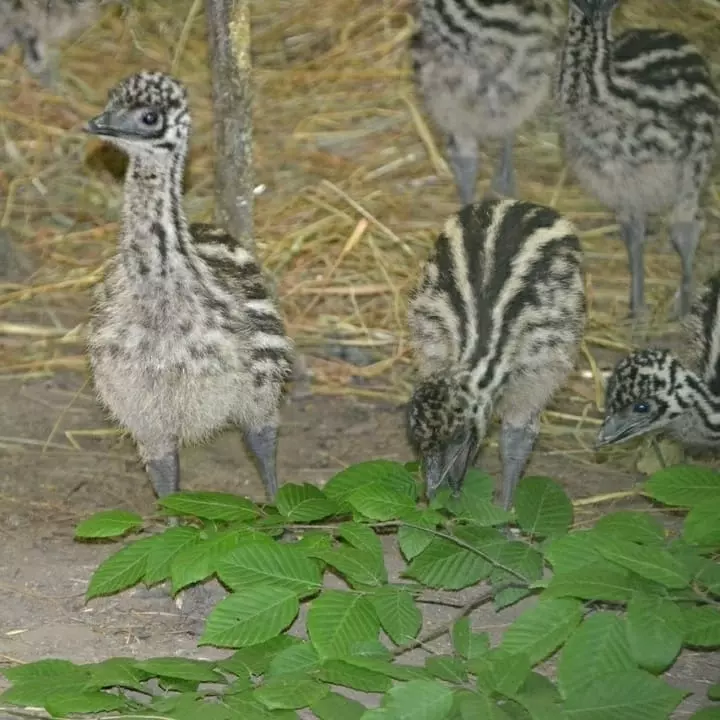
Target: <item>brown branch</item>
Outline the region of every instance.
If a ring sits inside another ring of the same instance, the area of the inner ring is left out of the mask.
[[[245,247],[254,247],[253,228],[253,198],[254,182],[252,162],[252,112],[251,41],[249,0],[205,0],[211,70],[216,158],[216,220]]]
[[[434,629],[430,630],[417,639],[411,642],[396,648],[392,651],[392,657],[398,657],[412,650],[422,647],[428,643],[433,641],[452,631],[452,628],[457,621],[467,616],[476,609],[487,602],[493,599],[496,594],[506,589],[514,587],[526,587],[512,581],[497,585],[496,587],[484,590],[473,597],[466,603],[461,608],[453,617],[450,621]]]

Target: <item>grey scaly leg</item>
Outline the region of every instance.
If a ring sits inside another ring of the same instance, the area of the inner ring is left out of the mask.
[[[702,225],[701,221],[696,221],[675,222],[670,229],[670,237],[673,246],[680,256],[682,273],[679,294],[678,314],[681,318],[688,313],[692,303],[693,281],[693,267],[695,254],[699,242]]]
[[[641,315],[644,309],[644,270],[643,249],[645,237],[645,218],[641,216],[636,216],[626,219],[620,219],[620,231],[627,250],[631,280],[629,300],[630,310],[630,317],[636,317]]]
[[[147,469],[154,489],[157,496],[161,498],[172,493],[178,492],[180,485],[179,454],[177,448],[165,456],[155,459],[147,460]]]
[[[503,143],[500,159],[491,183],[491,188],[494,192],[507,197],[514,197],[516,193],[513,162],[513,156],[514,136],[509,136]]]
[[[522,475],[536,440],[539,430],[539,417],[535,416],[522,426],[514,426],[504,421],[501,429],[499,445],[503,464],[503,477],[502,500],[504,509],[509,510],[512,506],[514,491]]]
[[[475,190],[479,165],[479,155],[476,141],[450,137],[448,141],[448,159],[454,178],[460,200],[462,206],[470,204],[475,200]]]
[[[267,497],[271,503],[274,499],[277,491],[276,458],[278,428],[272,424],[258,429],[246,429],[244,436],[246,444],[255,457],[260,475],[265,488]]]

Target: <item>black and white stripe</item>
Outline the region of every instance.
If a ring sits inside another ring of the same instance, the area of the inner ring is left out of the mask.
[[[532,344],[538,348],[576,345],[584,311],[584,296],[581,272],[581,249],[573,226],[552,209],[531,203],[506,200],[487,202],[466,207],[448,220],[425,269],[422,281],[410,298],[409,317],[412,336],[422,373],[433,373],[452,367],[469,369],[473,387],[482,392],[495,393],[512,370],[524,361],[515,352],[520,345]]]
[[[418,375],[408,411],[408,433],[424,464],[429,495],[445,480],[457,491],[488,430],[488,424],[495,410],[502,419],[503,501],[509,508],[514,489],[538,435],[540,414],[572,370],[585,326],[585,298],[581,248],[573,226],[553,209],[528,202],[487,200],[462,209],[447,221],[408,304],[408,322]]]

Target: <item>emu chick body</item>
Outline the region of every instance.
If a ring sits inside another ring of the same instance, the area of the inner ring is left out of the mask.
[[[55,65],[55,59],[51,57],[51,47],[61,41],[75,36],[99,20],[102,6],[117,2],[126,5],[130,0],[0,0],[0,52],[4,52],[16,43],[21,47],[26,69],[47,85],[52,84],[56,78],[57,69]]]
[[[703,224],[699,198],[711,168],[720,103],[706,61],[684,37],[673,32],[651,29],[631,29],[614,38],[611,29],[611,15],[618,0],[570,0],[568,25],[559,78],[558,97],[564,128],[565,151],[570,167],[585,190],[615,212],[627,251],[631,277],[629,300],[631,317],[642,313],[645,306],[643,248],[648,214],[670,210],[670,240],[680,256],[682,277],[679,293],[679,315],[688,313],[692,295],[692,267]]]
[[[412,45],[415,79],[428,112],[447,139],[449,160],[462,205],[473,202],[479,163],[480,143],[489,139],[502,139],[502,154],[492,181],[492,189],[503,195],[515,195],[515,185],[512,156],[514,136],[520,125],[530,118],[548,94],[553,60],[551,14],[550,5],[543,0],[527,0],[470,2],[466,0],[419,0],[419,21]]]
[[[140,73],[125,80],[112,91],[104,113],[89,123],[87,129],[110,140],[129,153],[119,247],[97,292],[89,333],[90,359],[98,395],[117,421],[132,433],[159,496],[179,489],[178,449],[181,443],[202,440],[230,423],[242,426],[249,449],[254,453],[268,496],[273,497],[276,489],[275,458],[279,406],[283,388],[292,371],[292,346],[286,335],[279,311],[253,251],[240,245],[221,228],[210,225],[187,225],[182,207],[181,187],[190,123],[185,90],[177,81],[158,73]]]
[[[552,209],[527,202],[489,200],[466,207],[447,221],[409,303],[408,322],[418,375],[408,411],[409,436],[423,463],[429,496],[446,479],[455,492],[460,490],[468,466],[473,462],[488,431],[494,409],[502,420],[500,446],[503,463],[503,504],[509,509],[515,488],[531,452],[539,430],[540,414],[573,367],[585,325],[585,298],[580,245],[572,225]]]

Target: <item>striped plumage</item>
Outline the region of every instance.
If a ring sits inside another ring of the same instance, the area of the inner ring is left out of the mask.
[[[127,5],[130,0],[0,0],[0,52],[4,52],[16,43],[21,46],[25,68],[46,84],[51,84],[56,79],[57,69],[55,59],[51,57],[51,46],[65,39],[73,37],[98,20],[102,6],[116,2]]]
[[[615,368],[607,384],[605,403],[605,419],[598,436],[597,446],[609,445],[653,432],[663,431],[688,447],[720,447],[720,273],[712,277],[702,289],[684,323],[684,335],[681,354],[677,356],[667,350],[647,349],[637,351],[622,359]]]
[[[570,0],[568,27],[559,76],[558,97],[564,122],[565,150],[569,164],[584,189],[616,213],[627,249],[631,274],[630,309],[632,315],[642,312],[644,305],[643,244],[648,213],[670,210],[670,235],[673,246],[681,257],[682,275],[679,297],[680,315],[688,313],[692,296],[692,267],[703,223],[699,207],[700,195],[711,168],[717,119],[720,115],[720,103],[705,59],[683,36],[663,30],[633,29],[614,38],[611,29],[611,14],[618,0]]]
[[[159,496],[179,488],[178,448],[181,442],[201,440],[230,423],[243,427],[247,444],[256,458],[269,497],[276,491],[275,457],[279,405],[284,385],[291,375],[293,351],[279,311],[255,254],[215,225],[187,224],[182,204],[182,185],[190,128],[190,118],[185,88],[178,81],[160,73],[141,72],[124,80],[112,90],[103,113],[89,122],[86,129],[123,149],[129,156],[118,251],[109,264],[104,281],[99,286],[90,323],[89,342],[90,360],[98,395],[117,421],[132,433]]]
[[[479,160],[479,144],[488,139],[503,139],[503,149],[492,183],[492,190],[511,197],[515,191],[512,155],[514,136],[519,126],[531,116],[549,92],[551,71],[554,60],[550,4],[544,0],[419,0],[418,26],[412,42],[412,53],[416,83],[430,115],[447,139],[449,160],[462,205],[474,200]]]
[[[408,411],[409,437],[423,464],[429,496],[446,479],[455,492],[459,491],[468,466],[473,462],[486,435],[494,409],[502,419],[500,446],[503,463],[503,504],[511,505],[514,488],[522,473],[537,436],[541,412],[572,370],[585,325],[585,297],[580,243],[571,224],[552,209],[528,202],[488,200],[467,206],[447,221],[409,302],[408,319],[411,341],[419,373]]]

